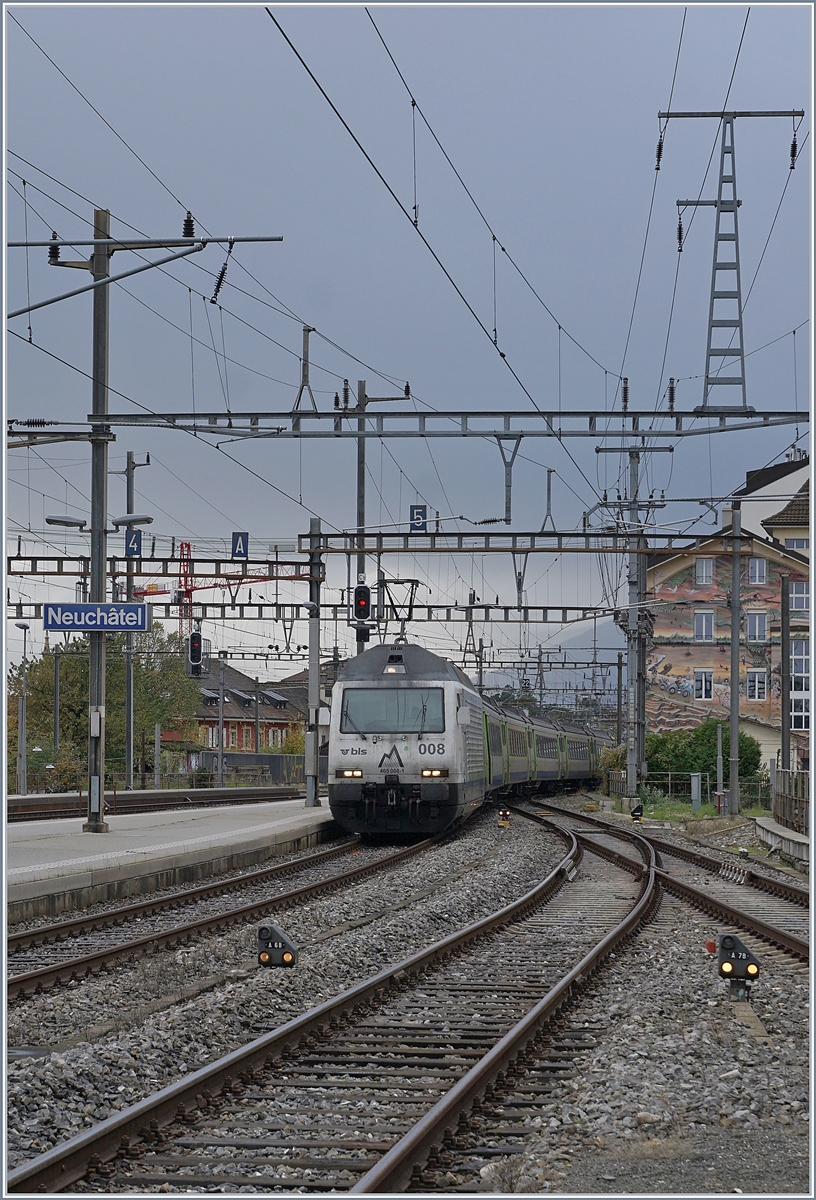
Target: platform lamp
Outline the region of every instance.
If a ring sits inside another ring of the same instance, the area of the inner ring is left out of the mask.
[[[27,735],[26,726],[27,704],[27,636],[30,626],[24,622],[15,622],[16,627],[23,631],[23,663],[22,692],[18,700],[18,739],[17,762],[17,793],[22,796],[27,795]]]

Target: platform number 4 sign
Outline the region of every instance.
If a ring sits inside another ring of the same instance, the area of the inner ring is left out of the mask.
[[[140,558],[142,550],[142,534],[141,530],[127,530],[125,536],[125,557],[131,557]]]
[[[427,505],[414,504],[410,506],[410,530],[414,533],[427,533]]]
[[[232,532],[232,559],[248,559],[248,538],[249,536],[247,532]]]

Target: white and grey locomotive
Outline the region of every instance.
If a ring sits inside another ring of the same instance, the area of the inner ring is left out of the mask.
[[[455,665],[417,645],[401,644],[373,648],[347,662],[333,690],[328,755],[328,793],[333,818],[350,832],[437,832],[466,818],[493,797],[530,793],[560,782],[588,781],[598,775],[598,753],[609,737],[577,725],[568,725],[543,718],[531,718],[482,697],[466,674]]]

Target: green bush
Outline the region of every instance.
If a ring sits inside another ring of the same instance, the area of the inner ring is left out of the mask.
[[[648,734],[646,740],[646,755],[649,772],[710,773],[713,778],[716,774],[717,742],[717,720],[709,719],[691,730],[678,729],[665,732]],[[739,732],[740,778],[755,775],[761,759],[761,748],[759,742],[749,735]],[[729,778],[729,752],[730,742],[728,726],[724,724],[722,742],[723,766],[723,779],[727,782]]]

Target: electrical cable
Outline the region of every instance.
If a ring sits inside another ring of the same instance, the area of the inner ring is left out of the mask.
[[[269,8],[265,7],[266,12],[318,89],[405,217],[413,224],[410,213],[374,162],[308,65]],[[488,340],[493,344],[491,334],[466,297],[428,240],[419,228],[415,227],[418,235],[429,252]],[[504,364],[523,392],[539,413],[542,410],[507,359],[506,354],[495,347]],[[591,490],[600,498],[595,488],[564,443],[558,441]]]
[[[159,177],[106,119],[92,103],[62,70],[43,48],[16,18],[10,10],[7,14],[51,64],[69,85],[92,110],[114,135],[139,162],[165,191],[187,212],[186,206]]]
[[[339,528],[326,518],[279,487],[270,480],[265,478],[240,461],[210,442],[200,442],[216,450],[231,461],[288,500],[301,507],[311,515],[320,518],[331,529],[340,532]],[[35,343],[30,343],[41,352],[54,359],[75,372],[92,381],[93,376],[54,353]],[[139,408],[149,415],[161,417],[156,413],[147,406],[124,393],[109,385],[107,390]],[[10,330],[11,335],[28,344],[27,339],[14,331]],[[181,432],[193,436],[192,431],[182,429]]]
[[[493,243],[497,243],[503,253],[532,293],[551,318],[555,324],[559,323],[556,317],[523,273],[499,239],[473,195],[448,154],[418,103],[372,15],[366,6],[365,11],[412,102],[412,106],[418,112],[446,161],[467,195],[491,236]],[[567,337],[589,358],[603,371],[603,366],[568,331],[564,330]],[[494,274],[495,272],[495,245],[494,247]]]

